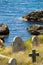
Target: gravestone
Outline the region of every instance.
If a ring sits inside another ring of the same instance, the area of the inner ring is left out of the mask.
[[[26,49],[26,48],[23,41],[20,37],[15,37],[13,40],[12,51],[13,53],[18,51],[22,51]]]
[[[39,36],[33,36],[32,39],[32,45],[34,46],[38,46],[40,43],[38,37]]]
[[[15,58],[11,58],[8,63],[8,65],[17,65],[17,62]]]
[[[32,62],[36,62],[36,56],[39,56],[39,53],[36,53],[36,50],[32,50],[32,53],[29,54],[30,57],[32,57]]]
[[[3,47],[4,45],[3,39],[2,41],[0,38],[0,47]]]

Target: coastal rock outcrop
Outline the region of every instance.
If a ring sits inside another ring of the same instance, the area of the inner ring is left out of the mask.
[[[29,13],[28,13],[20,18],[22,18],[22,20],[33,21],[39,22],[43,22],[43,10],[37,10],[33,11]]]
[[[34,24],[31,26],[27,27],[27,29],[30,33],[31,31],[31,34],[36,35],[43,34],[43,26],[42,25]]]
[[[7,35],[9,34],[9,29],[7,25],[5,24],[0,24],[0,39],[2,39]]]

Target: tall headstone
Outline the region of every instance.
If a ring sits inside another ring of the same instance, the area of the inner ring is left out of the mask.
[[[15,58],[11,58],[8,63],[8,65],[17,65],[17,62]]]
[[[13,40],[12,51],[13,53],[18,51],[22,51],[26,49],[25,45],[24,44],[24,43],[20,37],[15,37]]]
[[[32,45],[34,46],[38,46],[40,43],[38,37],[39,36],[33,36],[32,39]]]

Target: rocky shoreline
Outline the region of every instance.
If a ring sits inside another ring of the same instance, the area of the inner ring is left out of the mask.
[[[43,10],[35,10],[31,12],[26,14],[27,15],[22,16],[23,21],[24,20],[37,22],[43,22]]]
[[[31,26],[27,27],[27,29],[31,34],[36,35],[43,34],[43,26],[42,25],[34,24]]]
[[[9,29],[7,25],[5,24],[0,24],[0,47],[4,46],[4,39],[9,33]]]

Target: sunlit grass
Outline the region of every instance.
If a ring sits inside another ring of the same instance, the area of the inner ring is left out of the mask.
[[[12,45],[5,47],[7,48],[3,48],[1,49],[0,47],[0,53],[11,57],[16,58],[18,65],[39,65],[43,64],[43,35],[39,35],[38,38],[39,36],[40,45],[38,46],[34,46],[33,48],[32,43],[31,39],[32,37],[32,36],[24,42],[25,46],[26,46],[26,50],[24,51],[20,51],[13,54],[12,53]],[[33,51],[31,50],[34,49],[37,51],[35,52],[39,52],[39,57],[37,57],[37,61],[34,63],[32,63],[32,59],[33,58],[29,57],[29,53]],[[4,62],[4,64],[8,65],[5,63],[7,62],[3,60],[2,62]],[[2,64],[0,64],[0,65],[4,65]]]

